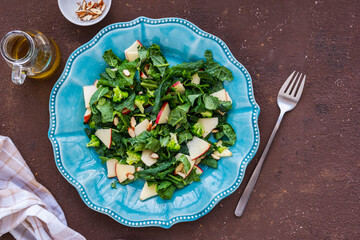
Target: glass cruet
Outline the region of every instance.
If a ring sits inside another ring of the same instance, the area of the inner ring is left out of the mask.
[[[38,31],[30,30],[23,31],[19,30],[15,30],[6,34],[1,41],[1,49],[0,47],[1,54],[8,64],[12,69],[11,79],[16,84],[22,84],[27,77],[35,79],[46,79],[52,75],[58,69],[60,62],[60,51],[56,44],[51,38],[47,38],[45,35]]]

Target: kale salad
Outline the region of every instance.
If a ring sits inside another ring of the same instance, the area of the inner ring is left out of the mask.
[[[141,201],[157,195],[163,199],[171,199],[176,189],[181,189],[194,182],[200,181],[200,176],[203,172],[200,166],[205,165],[211,168],[217,168],[221,158],[232,156],[229,146],[235,145],[236,135],[234,129],[227,121],[227,113],[232,107],[232,101],[223,84],[224,81],[232,81],[233,77],[231,71],[213,60],[212,52],[206,49],[203,60],[170,66],[158,45],[153,44],[147,48],[136,40],[125,52],[126,59],[122,60],[110,49],[103,54],[103,58],[108,66],[93,85],[83,86],[86,111],[84,117],[84,121],[87,126],[85,131],[90,140],[86,146],[95,150],[107,169],[107,176],[114,179],[110,187],[117,188],[142,178],[146,181],[139,197]],[[212,135],[216,142],[208,140]]]

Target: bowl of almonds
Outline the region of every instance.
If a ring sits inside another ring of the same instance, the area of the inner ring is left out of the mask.
[[[99,22],[106,16],[109,11],[111,4],[111,0],[58,0],[58,3],[60,10],[66,19],[73,23],[77,25],[84,26],[89,26],[95,24]]]

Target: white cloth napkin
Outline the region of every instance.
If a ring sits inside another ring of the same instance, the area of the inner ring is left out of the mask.
[[[13,143],[8,137],[0,136],[0,237],[9,231],[16,239],[47,239],[76,240],[85,239],[83,236],[68,227],[64,214],[62,210],[50,192],[43,186],[37,182],[34,176]]]

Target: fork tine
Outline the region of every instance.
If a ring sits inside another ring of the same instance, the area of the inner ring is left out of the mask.
[[[290,88],[289,95],[293,95],[295,97],[298,87],[299,83],[301,82],[302,76],[304,74],[300,73],[300,76],[296,79],[294,80],[294,84],[296,80],[296,82],[295,86],[291,89]]]
[[[302,92],[304,88],[306,76],[305,74],[304,76],[301,83],[299,88],[297,92],[295,93],[295,97],[298,101],[300,99]]]
[[[282,86],[279,92],[286,92],[284,91],[288,88],[287,87],[291,81],[291,78],[292,80],[294,74],[295,74],[296,71],[294,71],[287,79]]]
[[[289,83],[287,88],[286,89],[284,93],[285,93],[287,92],[290,96],[291,89],[292,91],[293,86],[297,79],[299,74],[299,72],[297,72],[295,76],[291,82],[292,83]]]

